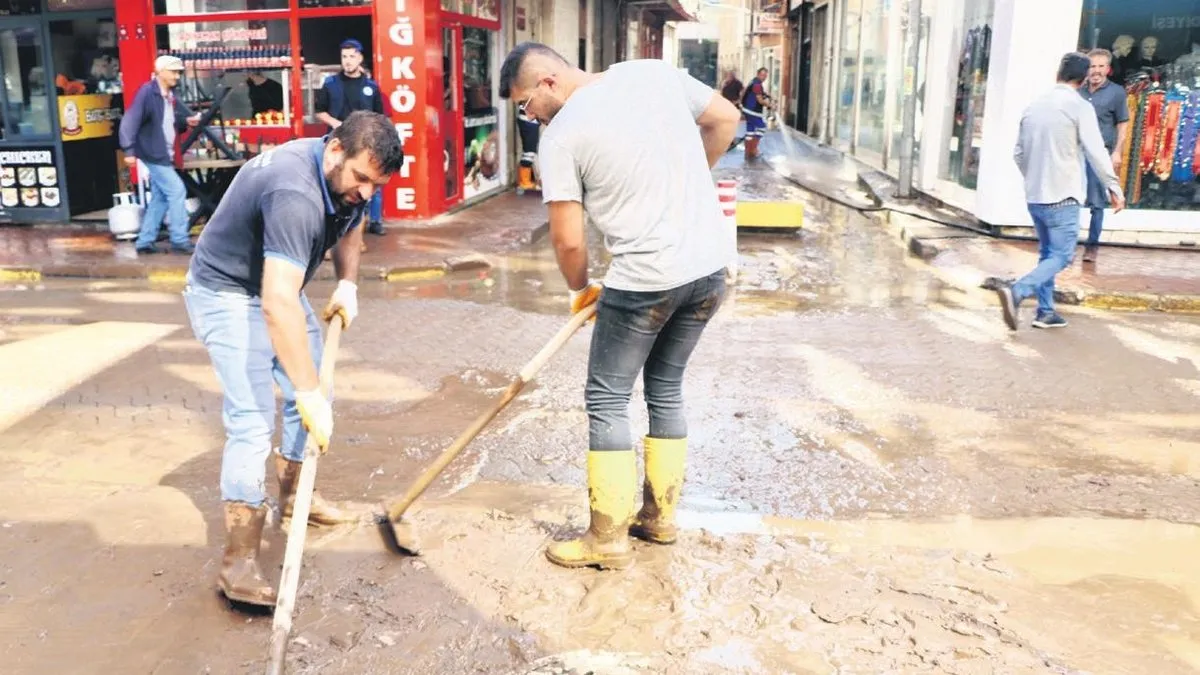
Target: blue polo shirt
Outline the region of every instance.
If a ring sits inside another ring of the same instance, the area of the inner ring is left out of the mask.
[[[1107,79],[1104,84],[1094,92],[1090,90],[1090,85],[1085,82],[1083,86],[1079,88],[1080,95],[1091,103],[1095,109],[1101,133],[1106,149],[1111,153],[1115,147],[1117,136],[1116,126],[1121,123],[1128,122],[1130,118],[1127,105],[1127,93],[1123,87]]]
[[[213,291],[231,291],[253,296],[261,295],[263,264],[267,257],[282,259],[305,270],[304,285],[312,279],[329,249],[362,220],[367,204],[339,209],[331,197],[322,167],[325,139],[312,138],[292,141],[256,157],[240,169],[201,234],[189,266],[193,283]]]

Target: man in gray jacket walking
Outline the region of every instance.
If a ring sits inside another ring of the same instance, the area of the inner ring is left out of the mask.
[[[1038,328],[1064,328],[1068,322],[1055,311],[1053,297],[1055,276],[1072,263],[1080,229],[1080,210],[1085,200],[1083,159],[1108,191],[1113,212],[1123,210],[1125,202],[1112,161],[1103,141],[1094,109],[1078,92],[1088,75],[1091,59],[1082,53],[1073,52],[1065,55],[1060,62],[1056,86],[1033,102],[1024,113],[1013,157],[1024,176],[1026,199],[1039,242],[1039,265],[1016,282],[997,289],[1005,321],[1011,330],[1017,330],[1019,305],[1023,300],[1037,295],[1038,309],[1033,325]]]

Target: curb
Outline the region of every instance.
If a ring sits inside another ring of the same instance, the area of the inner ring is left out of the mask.
[[[1068,287],[1055,289],[1055,301],[1061,304],[1116,311],[1155,311],[1173,313],[1200,313],[1200,295],[1161,294],[1132,292],[1091,291]],[[992,292],[997,279],[972,268],[963,267],[955,269],[934,266],[931,261],[943,251],[936,241],[943,237],[924,238],[904,225],[893,221],[895,215],[911,218],[916,217],[888,212],[878,219],[891,233],[899,239],[911,256],[925,262],[932,274],[944,283],[963,293]]]
[[[188,266],[147,266],[134,263],[114,263],[110,264],[64,264],[35,267],[19,266],[0,266],[0,283],[38,283],[47,279],[119,279],[144,280],[153,283],[180,284],[185,282]],[[451,273],[488,270],[493,266],[488,258],[479,254],[466,254],[448,258],[437,264],[399,266],[363,265],[360,271],[360,280],[377,280],[385,282],[407,282],[437,279]],[[314,279],[332,281],[335,277],[332,266],[322,265]]]

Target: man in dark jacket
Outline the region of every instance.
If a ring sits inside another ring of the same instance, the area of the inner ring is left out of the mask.
[[[362,43],[355,39],[346,39],[340,44],[342,72],[326,78],[320,90],[316,92],[314,103],[317,118],[329,126],[331,130],[336,129],[353,112],[361,110],[384,114],[382,95],[378,84],[367,75],[362,66],[364,58]],[[370,203],[368,233],[383,236],[382,213],[382,191],[377,191]]]
[[[185,254],[193,251],[188,232],[189,228],[186,206],[186,188],[174,168],[174,150],[177,134],[198,123],[201,115],[192,113],[173,92],[184,69],[182,59],[164,54],[155,61],[155,76],[138,90],[120,125],[119,134],[120,145],[125,154],[125,163],[132,168],[140,158],[148,173],[151,187],[151,201],[146,207],[140,231],[135,244],[138,254],[151,254],[159,252],[155,245],[160,225],[166,214],[172,251]]]

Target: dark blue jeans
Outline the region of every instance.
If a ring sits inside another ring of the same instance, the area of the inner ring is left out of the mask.
[[[589,448],[594,451],[633,449],[633,438],[629,413],[629,402],[639,372],[643,372],[644,392],[649,414],[649,435],[654,438],[671,439],[687,438],[687,427],[684,412],[682,386],[686,365],[708,322],[717,312],[726,294],[725,270],[673,289],[657,292],[635,292],[605,288],[600,299],[590,350],[585,397],[589,422]]]
[[[1097,246],[1103,229],[1105,210],[1109,204],[1109,197],[1107,191],[1089,164],[1086,168],[1087,182],[1087,206],[1090,210],[1089,234],[1086,242],[1086,246]]]

